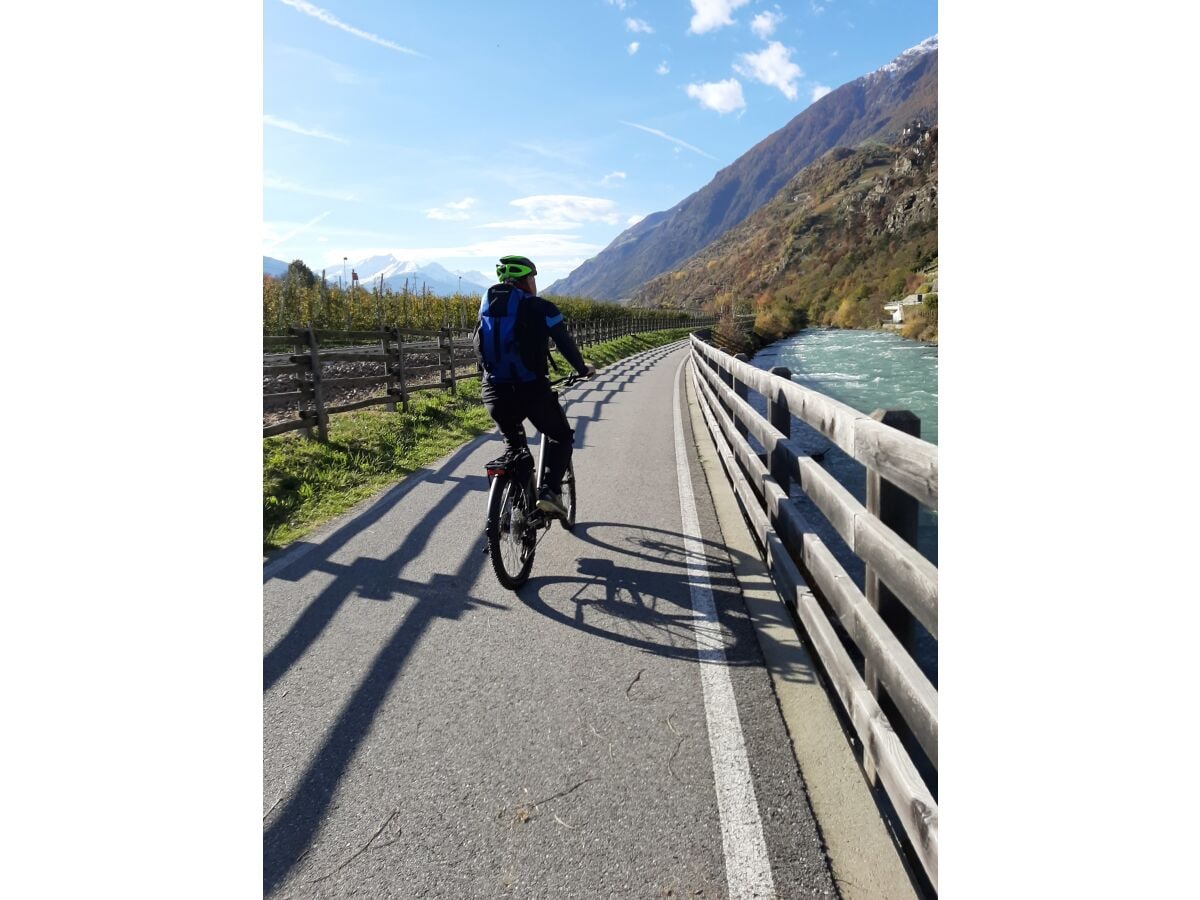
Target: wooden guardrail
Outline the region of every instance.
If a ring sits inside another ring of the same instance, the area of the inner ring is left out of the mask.
[[[469,329],[416,330],[392,327],[358,331],[315,330],[310,326],[291,326],[286,335],[264,335],[264,376],[288,376],[289,390],[263,392],[264,411],[296,405],[296,418],[263,426],[264,437],[301,429],[323,443],[328,440],[328,416],[378,405],[394,410],[397,401],[406,409],[410,395],[424,390],[456,390],[457,381],[477,375],[479,369]],[[580,348],[635,334],[680,327],[697,328],[714,324],[715,317],[654,316],[591,322],[575,325],[568,322],[568,330]],[[325,370],[329,363],[376,363],[380,369],[379,373],[349,377],[326,377]],[[378,388],[380,395],[334,405],[328,404],[328,391],[338,388]]]
[[[917,858],[936,890],[938,879],[938,806],[910,753],[923,754],[936,771],[938,758],[937,691],[912,657],[911,634],[903,619],[910,616],[936,640],[938,632],[938,569],[916,551],[916,503],[936,511],[938,500],[938,447],[903,431],[916,417],[880,411],[868,416],[825,395],[792,382],[786,368],[764,372],[692,336],[692,376],[708,428],[781,592],[819,659],[863,748],[863,767],[872,783],[881,783]],[[791,439],[792,416],[810,426],[867,469],[866,506],[861,503]],[[790,484],[797,484],[866,568],[865,590],[859,588],[788,495]],[[751,390],[766,399],[765,419],[746,399]],[[747,439],[751,436],[766,452],[760,457]]]

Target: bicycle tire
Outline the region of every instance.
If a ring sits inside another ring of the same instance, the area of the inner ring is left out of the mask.
[[[567,511],[567,517],[561,521],[564,528],[568,531],[573,531],[576,522],[577,500],[577,489],[573,466],[573,462],[569,462],[562,482],[563,490],[563,497]]]
[[[528,578],[532,567],[536,545],[536,533],[525,524],[526,515],[530,512],[526,491],[518,481],[507,475],[494,477],[490,488],[486,532],[492,566],[500,584],[510,590],[517,590]]]

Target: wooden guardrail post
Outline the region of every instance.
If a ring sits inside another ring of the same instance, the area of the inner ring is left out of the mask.
[[[787,438],[791,437],[791,414],[785,397],[777,385],[767,397],[767,416],[769,423]],[[769,461],[769,469],[773,477],[785,494],[790,493],[790,469],[787,456],[782,446],[777,445]],[[770,368],[769,373],[790,382],[791,373],[789,368],[780,366]]]
[[[909,545],[915,547],[917,543],[918,513],[919,503],[869,466],[866,472],[866,509],[890,528]],[[913,618],[868,563],[865,568],[864,591],[868,603],[876,610],[887,627],[911,656],[914,650]],[[878,674],[869,663],[864,663],[864,680],[869,691],[875,697],[904,744],[912,750],[915,741],[901,716],[896,714],[896,707],[879,683]],[[908,410],[877,410],[871,413],[871,418],[911,436],[920,437],[920,418]],[[874,772],[868,772],[873,781]]]
[[[453,354],[453,334],[449,328],[441,328],[438,336],[439,350],[439,356],[443,370],[442,384],[447,387],[452,394],[456,394],[456,385]]]
[[[395,330],[398,354],[398,369],[399,385],[402,409],[407,411],[408,401],[408,395],[406,383],[405,349],[402,335],[398,326]]]
[[[746,402],[748,392],[747,385],[740,379],[733,375],[731,370],[731,385],[736,396]],[[748,434],[748,427],[739,420],[734,423],[738,431],[744,439]],[[749,357],[744,353],[739,352],[733,358],[744,363],[749,363]]]
[[[320,357],[317,335],[314,329],[310,325],[301,330],[309,351],[312,400],[317,424],[318,440],[323,443],[328,443],[328,417],[325,410],[322,381],[322,362]]]
[[[297,372],[291,376],[297,392],[301,394],[297,415],[306,424],[302,429],[298,429],[303,437],[307,439],[313,439],[312,422],[308,408],[312,403],[312,385],[305,375],[311,364],[307,343],[303,330],[297,327],[287,327],[287,333],[294,337],[293,347],[294,353],[291,357],[291,361],[297,365]]]
[[[721,357],[714,363],[714,367],[721,381],[728,387],[733,388],[733,378],[731,370],[722,362],[727,356],[727,354],[721,354]],[[722,398],[718,398],[721,406],[727,414],[732,415],[732,411],[726,401]]]
[[[383,328],[382,347],[384,358],[384,369],[386,377],[385,389],[388,397],[394,397],[396,380],[394,372],[394,355],[390,346],[390,341],[394,333],[392,329]],[[394,399],[383,405],[386,412],[396,412],[396,405]]]

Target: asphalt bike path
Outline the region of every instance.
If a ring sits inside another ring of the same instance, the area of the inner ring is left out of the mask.
[[[483,464],[503,450],[498,432],[480,437],[264,565],[264,891],[277,897],[836,897],[828,864],[752,627],[738,591],[695,449],[683,383],[686,346],[677,344],[622,361],[562,394],[576,436],[574,462],[580,497],[574,533],[555,525],[540,542],[529,581],[515,594],[499,586],[484,551],[487,484]]]

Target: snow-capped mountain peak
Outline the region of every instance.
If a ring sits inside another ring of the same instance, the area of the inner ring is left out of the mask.
[[[418,293],[425,289],[440,295],[449,295],[460,291],[467,294],[475,294],[493,284],[495,280],[477,271],[452,271],[435,261],[401,260],[392,254],[380,254],[352,261],[347,260],[344,265],[346,287],[352,282],[352,273],[358,274],[358,284],[365,289],[378,284],[382,278],[384,286],[396,291],[406,289]],[[337,262],[314,270],[319,277],[323,270],[328,279],[336,285],[343,278],[343,266]],[[264,273],[279,277],[287,270],[287,263],[264,257]]]
[[[921,56],[938,50],[938,35],[934,34],[917,45],[904,51],[891,61],[878,69],[873,74],[885,73],[891,75],[907,69]]]

